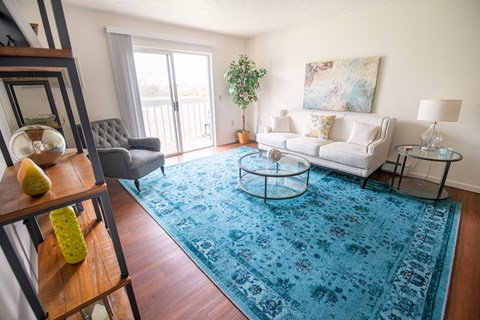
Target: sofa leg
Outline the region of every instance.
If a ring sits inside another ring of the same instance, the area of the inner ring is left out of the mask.
[[[361,188],[364,189],[366,186],[368,179],[369,178],[364,178],[362,182]]]
[[[164,176],[165,176],[164,167],[164,166],[159,167],[161,168],[161,171]]]
[[[140,184],[138,179],[134,180],[134,182],[135,186],[139,193],[140,192],[141,192],[140,188]]]

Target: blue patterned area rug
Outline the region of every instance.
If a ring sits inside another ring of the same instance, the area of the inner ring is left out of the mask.
[[[435,205],[431,202],[416,200],[388,192],[388,186],[371,180],[365,189],[361,189],[358,178],[328,171],[315,167],[311,170],[309,191],[302,196],[288,200],[264,202],[241,191],[237,185],[238,171],[237,161],[239,157],[255,150],[247,147],[241,147],[212,156],[168,167],[164,178],[159,170],[142,179],[142,192],[138,194],[132,181],[122,180],[123,185],[167,232],[191,258],[250,319],[441,319],[445,305],[460,215],[460,204],[452,201],[442,201]]]

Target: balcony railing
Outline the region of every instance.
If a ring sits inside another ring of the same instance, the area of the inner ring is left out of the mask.
[[[179,99],[179,115],[184,151],[187,151],[213,145],[212,141],[210,105],[209,99],[195,97],[193,98],[183,97]],[[162,99],[160,98],[142,98],[142,109],[146,135],[149,136],[159,137],[162,142],[162,148],[165,153],[171,153],[177,151],[176,136],[172,103],[169,98]]]

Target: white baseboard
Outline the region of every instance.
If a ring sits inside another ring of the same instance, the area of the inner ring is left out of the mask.
[[[471,185],[456,181],[447,179],[445,185],[451,187],[473,192],[476,193],[480,193],[480,186]],[[425,178],[425,174],[423,174],[415,172],[410,172],[409,175],[410,176],[417,178]],[[429,175],[428,180],[436,183],[440,183],[441,179],[440,177],[436,176],[430,176]]]

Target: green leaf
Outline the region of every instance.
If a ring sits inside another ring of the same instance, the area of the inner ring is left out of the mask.
[[[251,103],[258,100],[256,90],[260,88],[260,79],[264,77],[267,73],[266,69],[256,69],[256,63],[247,56],[242,54],[239,57],[238,61],[233,61],[229,64],[229,68],[225,75],[225,77],[230,85],[229,92],[233,103],[245,111]],[[245,123],[243,120],[243,129],[245,132]]]

